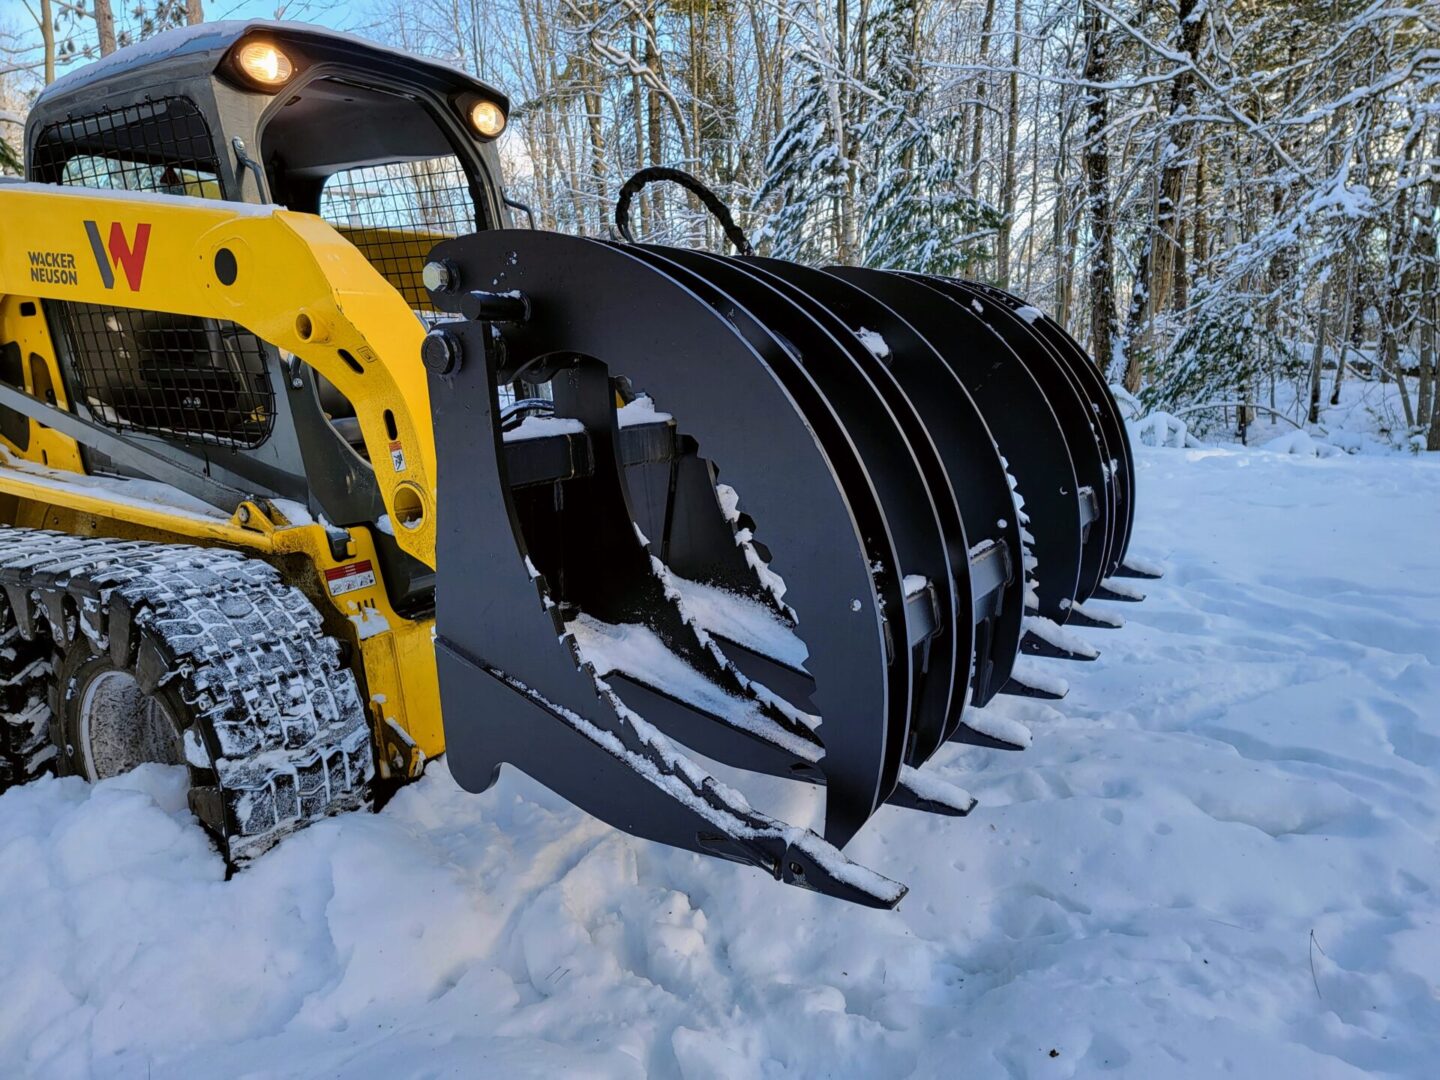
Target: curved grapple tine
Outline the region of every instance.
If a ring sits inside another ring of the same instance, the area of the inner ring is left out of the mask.
[[[526,322],[502,326],[506,381],[528,366],[591,357],[675,416],[702,456],[716,462],[758,524],[757,535],[774,554],[773,569],[785,579],[785,601],[797,611],[825,745],[826,833],[843,843],[891,793],[898,774],[910,702],[910,665],[906,649],[889,654],[884,611],[904,610],[900,578],[872,573],[872,565],[899,566],[874,486],[836,416],[795,357],[758,321],[739,310],[726,313],[688,286],[697,283],[634,250],[555,234],[527,232],[486,232],[437,246],[431,256],[455,266],[468,289],[520,289],[534,313]],[[487,601],[476,615],[461,614],[453,597],[464,545],[457,537],[451,563],[440,553],[441,634],[467,633],[476,656],[530,684],[519,671],[553,672],[555,664],[513,649],[502,664],[491,656],[506,635],[506,613]],[[461,737],[451,757],[463,784],[490,761],[482,741]],[[443,497],[451,529],[476,525],[466,507],[473,493],[449,488]],[[584,532],[564,538],[571,554],[583,558]],[[471,303],[463,293],[436,301],[462,312]],[[527,773],[537,763],[511,759]],[[442,442],[441,459],[458,460]],[[447,704],[447,734],[456,723]]]
[[[899,607],[886,605],[885,612],[905,611],[904,574],[938,568],[948,576],[949,568],[930,497],[908,444],[847,347],[843,330],[834,335],[777,284],[732,259],[671,248],[640,247],[631,250],[665,268],[722,311],[777,369],[792,367],[806,375],[823,397],[824,415],[836,418],[835,435],[862,465],[846,492],[858,481],[877,506],[876,526],[886,535],[895,555],[870,563],[878,586],[885,588],[901,586]],[[953,680],[954,658],[934,664],[934,679],[926,681],[912,659],[903,618],[886,622],[896,675],[906,671],[913,687],[906,712],[883,718],[890,728],[882,789],[886,798],[893,789],[912,732],[929,721],[937,729],[943,724]],[[829,780],[836,755],[854,756],[856,744],[869,739],[854,732],[855,723],[875,724],[876,718],[832,717],[819,702],[825,756],[820,766]],[[827,793],[826,838],[844,844],[866,819],[839,801],[833,788]],[[771,539],[768,517],[756,510],[757,532],[778,558],[782,551]],[[810,636],[805,611],[799,610],[799,631],[814,659],[820,647]],[[722,479],[732,476],[727,458],[715,455]],[[747,482],[739,488],[746,505],[753,506]],[[862,414],[865,428],[856,432],[853,420]],[[776,460],[775,470],[789,468],[785,462]]]
[[[662,253],[702,276],[760,317],[773,332],[797,349],[804,365],[840,418],[872,476],[896,549],[898,564],[875,567],[876,572],[911,581],[900,615],[889,620],[895,650],[913,654],[914,692],[904,761],[919,765],[945,742],[961,709],[970,674],[971,652],[967,552],[959,510],[941,460],[910,400],[876,356],[842,320],[797,284],[760,261],[731,259],[706,253],[667,249]],[[829,750],[828,719],[822,713],[821,736]]]
[[[1112,550],[1112,562],[1107,574],[1113,574],[1124,561],[1133,528],[1136,496],[1136,481],[1133,452],[1124,419],[1101,370],[1073,337],[1053,318],[1043,314],[1034,322],[1088,389],[1110,449],[1116,481],[1117,503],[1117,538]],[[1010,297],[1012,301],[1023,303],[1019,298]]]
[[[1097,418],[1114,469],[1117,509],[1115,542],[1112,546],[1107,576],[1115,574],[1124,560],[1133,527],[1135,502],[1135,473],[1132,447],[1122,415],[1101,369],[1079,343],[1053,318],[1027,303],[1024,299],[989,285],[972,283],[974,287],[1020,314],[1041,334],[1067,366],[1081,387]]]
[[[803,288],[853,329],[879,336],[872,340],[884,353],[880,362],[912,403],[945,468],[950,492],[960,508],[967,565],[975,572],[957,576],[961,607],[971,615],[970,642],[961,646],[972,651],[971,704],[982,707],[1008,681],[1020,642],[1023,611],[1023,559],[1020,530],[1004,471],[992,435],[970,395],[933,346],[907,319],[858,285],[823,271],[774,259],[746,259]],[[952,718],[947,739],[964,717],[958,711]]]
[[[906,319],[926,338],[955,373],[981,411],[1025,502],[1037,565],[1035,588],[1039,614],[1062,623],[1076,594],[1081,562],[1082,528],[1075,472],[1064,435],[1041,387],[1007,344],[972,308],[931,283],[895,272],[835,266],[826,271],[861,287],[897,311],[904,312]]]
[[[1061,428],[1075,470],[1082,515],[1082,556],[1075,600],[1083,601],[1091,596],[1106,573],[1115,520],[1112,488],[1108,481],[1105,457],[1093,414],[1067,366],[1025,319],[1015,314],[1008,305],[996,303],[980,286],[959,279],[914,275],[945,290],[961,302],[967,304],[1002,337],[1042,389]]]

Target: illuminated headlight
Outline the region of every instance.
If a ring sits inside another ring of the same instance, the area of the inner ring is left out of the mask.
[[[272,43],[261,41],[253,41],[243,44],[235,54],[235,63],[240,72],[262,88],[277,89],[289,81],[294,73],[294,67],[288,56]]]
[[[482,100],[471,107],[469,114],[470,122],[477,133],[484,138],[494,138],[502,132],[506,125],[506,116],[499,106],[492,102]]]

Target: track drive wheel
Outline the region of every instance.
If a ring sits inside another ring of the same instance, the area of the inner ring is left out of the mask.
[[[49,728],[48,753],[59,773],[100,781],[150,762],[187,767],[190,781],[189,805],[232,868],[241,865],[313,820],[363,806],[374,774],[371,732],[353,672],[342,663],[339,645],[322,631],[320,615],[300,591],[281,582],[275,568],[231,551],[78,537],[6,528],[0,533],[0,608],[23,649],[55,649],[54,665],[42,665],[48,696],[34,730]],[[12,713],[0,665],[0,705],[7,722]]]

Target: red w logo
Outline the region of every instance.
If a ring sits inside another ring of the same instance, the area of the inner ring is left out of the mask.
[[[102,242],[99,224],[88,219],[84,223],[102,281],[107,289],[115,287],[114,267],[121,267],[130,290],[140,290],[147,254],[151,228],[149,223],[136,224],[133,242],[126,236],[124,226],[117,221],[110,224],[108,244]]]

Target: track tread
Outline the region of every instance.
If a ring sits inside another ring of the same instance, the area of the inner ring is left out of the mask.
[[[185,733],[194,791],[220,783],[220,808],[191,799],[203,821],[227,839],[227,856],[234,865],[249,860],[310,821],[361,806],[374,771],[370,728],[353,673],[342,663],[338,643],[324,634],[319,613],[300,590],[283,583],[274,567],[233,550],[82,537],[39,530],[0,527],[0,585],[9,607],[23,602],[30,609],[17,619],[0,621],[18,639],[17,626],[45,627],[61,649],[83,634],[95,650],[133,661],[138,678],[151,689],[180,679],[179,693],[198,719]]]
[[[0,610],[0,792],[31,780],[52,770],[55,750],[48,737],[50,714],[46,691],[51,670],[45,643],[24,641],[15,625],[6,623]],[[0,598],[0,609],[5,605]]]

